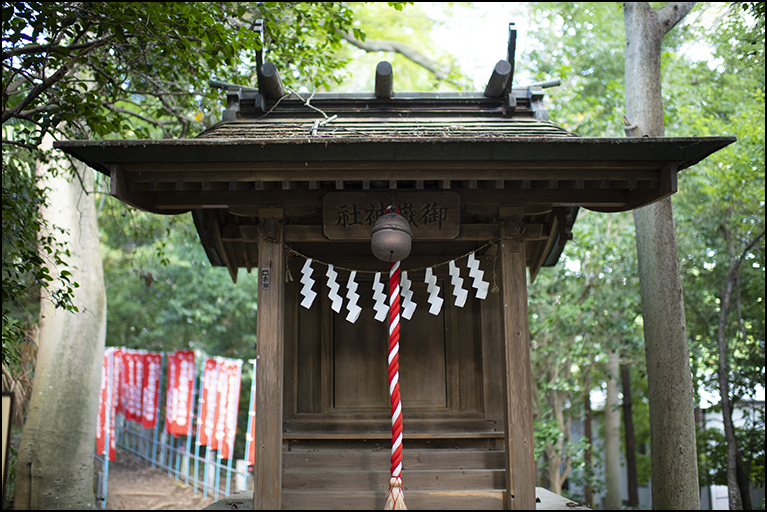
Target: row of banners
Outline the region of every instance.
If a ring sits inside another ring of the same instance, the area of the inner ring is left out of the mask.
[[[232,457],[238,414],[242,366],[242,361],[217,357],[205,360],[201,380],[201,391],[198,395],[197,423],[194,422],[195,383],[196,365],[194,351],[178,351],[167,354],[167,383],[164,430],[173,435],[192,435],[194,426],[196,433],[197,445],[218,451],[218,459],[228,459]],[[115,414],[122,413],[126,420],[135,421],[146,429],[157,428],[161,385],[163,354],[120,348],[107,348],[104,352],[96,442],[98,454],[105,454],[106,437],[109,437],[109,460],[115,460]],[[254,437],[255,421],[250,421],[250,431],[247,436],[250,466],[254,464]],[[249,418],[254,416],[254,400],[251,396]]]

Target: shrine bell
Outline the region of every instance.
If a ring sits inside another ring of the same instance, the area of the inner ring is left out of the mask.
[[[373,254],[380,260],[387,262],[403,261],[411,252],[412,232],[406,219],[397,213],[390,211],[377,219],[371,231],[371,246]]]

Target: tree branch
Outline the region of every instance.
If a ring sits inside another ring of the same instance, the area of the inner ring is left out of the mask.
[[[5,123],[10,118],[14,117],[46,90],[63,78],[77,62],[81,58],[100,46],[110,41],[115,36],[110,36],[97,41],[89,46],[56,71],[53,75],[39,84],[28,94],[26,98],[19,103],[12,109],[3,111],[2,116],[2,123]]]
[[[23,84],[30,81],[26,76],[21,75],[10,81],[5,87],[3,92],[8,95],[10,95],[17,91],[18,88]]]
[[[2,59],[5,60],[14,56],[32,53],[40,53],[44,52],[55,53],[68,53],[69,51],[87,48],[94,45],[98,46],[112,39],[115,36],[109,36],[84,43],[75,44],[67,46],[59,46],[54,44],[36,45],[31,45],[15,48],[2,53]]]
[[[447,78],[447,73],[444,67],[413,48],[401,42],[388,40],[371,40],[361,41],[346,32],[340,32],[340,37],[353,45],[368,52],[382,51],[399,53],[416,64],[426,69],[435,75],[438,80],[443,80]]]
[[[35,151],[33,150],[39,149],[36,146],[16,141],[2,139],[2,144],[7,144],[16,146],[24,148],[30,150]]]
[[[765,234],[764,228],[761,233],[754,238],[745,248],[742,252],[739,258],[739,264],[744,261],[748,253]]]
[[[696,2],[670,2],[657,11],[659,24],[664,35],[677,25],[692,9]]]
[[[101,103],[114,112],[127,114],[138,118],[146,122],[154,125],[159,127],[163,127],[167,123],[155,120],[138,113],[119,107],[117,107],[112,103],[105,101]]]
[[[15,82],[20,81],[28,81],[34,87],[34,79],[41,79],[41,78],[26,71],[18,68],[15,68],[5,62],[2,62],[1,66],[12,72],[3,91],[4,93],[9,95],[15,92],[20,85]],[[7,90],[13,86],[13,90]]]

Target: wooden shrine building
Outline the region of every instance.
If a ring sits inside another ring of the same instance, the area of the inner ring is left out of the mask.
[[[382,508],[387,490],[391,428],[387,381],[387,324],[374,319],[373,272],[390,269],[370,253],[370,228],[387,205],[397,204],[413,230],[412,253],[401,263],[412,283],[413,317],[402,321],[399,359],[404,431],[403,483],[406,504],[411,508],[535,508],[534,440],[526,279],[555,264],[571,234],[580,207],[602,212],[628,211],[675,193],[678,172],[734,141],[730,138],[581,138],[548,121],[541,85],[510,88],[513,58],[498,63],[485,93],[393,93],[391,67],[384,61],[378,65],[375,94],[285,94],[273,63],[262,66],[257,89],[219,84],[227,89],[224,119],[191,140],[62,141],[54,145],[111,177],[111,194],[128,204],[160,215],[190,212],[212,265],[227,267],[234,281],[240,268],[258,269],[256,462],[254,508]],[[477,299],[465,260],[472,253],[491,288],[483,300]],[[336,313],[325,281],[329,263],[337,272],[344,309]],[[347,321],[349,275],[354,269],[361,312],[355,322]],[[457,305],[448,263],[454,260],[469,296],[464,305]],[[429,268],[437,278],[442,307],[433,315],[424,276]],[[300,305],[305,296],[302,268],[311,257],[314,300],[309,308]]]

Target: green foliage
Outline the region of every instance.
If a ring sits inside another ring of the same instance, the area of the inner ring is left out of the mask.
[[[31,341],[23,334],[30,299],[36,303],[39,298],[36,291],[44,287],[52,289],[51,298],[56,306],[75,312],[79,310],[73,303],[77,283],[71,281],[65,260],[69,255],[69,250],[55,239],[55,232],[64,232],[59,228],[49,226],[39,215],[39,209],[45,205],[45,191],[38,186],[35,170],[35,163],[26,149],[9,147],[3,151],[2,160],[3,169],[2,178],[3,187],[2,206],[2,290],[3,314],[2,340],[3,344],[3,364],[14,366],[18,363],[20,345],[18,341]],[[59,269],[55,276],[51,276],[52,269]],[[41,160],[44,155],[38,154],[36,159]]]
[[[427,13],[421,5],[415,4],[403,9],[404,3],[391,3],[395,9],[381,2],[355,2],[350,5],[355,11],[354,31],[364,28],[364,38],[354,36],[363,41],[379,40],[388,42],[395,41],[406,45],[416,51],[422,53],[447,75],[443,80],[437,79],[434,74],[400,53],[379,51],[367,52],[350,44],[344,44],[339,55],[344,57],[347,62],[343,72],[343,82],[332,88],[334,92],[358,92],[374,90],[376,65],[383,60],[390,62],[393,68],[395,91],[426,91],[439,90],[443,91],[470,90],[469,79],[461,71],[455,57],[443,49],[435,46],[431,38],[431,32],[439,22]],[[446,5],[444,10],[450,10],[452,6]]]
[[[520,60],[518,65],[526,68],[536,80],[545,80],[557,76],[563,81],[561,86],[547,90],[549,115],[552,120],[567,129],[584,136],[623,136],[623,122],[624,104],[623,89],[625,32],[621,5],[617,3],[600,2],[536,3],[531,4],[532,17],[540,21],[536,29],[529,34],[530,40],[529,56]]]
[[[763,407],[748,410],[747,421],[742,427],[735,427],[735,434],[744,464],[750,480],[755,487],[763,487],[765,483],[765,412]],[[711,427],[703,431],[699,429],[697,435],[699,466],[699,480],[701,486],[716,485],[727,485],[727,444],[723,430],[717,427]]]
[[[676,203],[676,217],[679,234],[680,259],[686,299],[688,331],[693,342],[694,365],[700,368],[698,379],[711,393],[718,394],[716,371],[718,359],[717,334],[721,295],[731,265],[749,243],[765,230],[765,170],[764,43],[764,18],[755,20],[734,7],[722,14],[721,26],[709,34],[692,33],[697,36],[708,35],[714,39],[715,68],[693,66],[688,74],[695,92],[688,105],[678,108],[680,115],[670,129],[671,133],[705,135],[734,134],[739,142],[720,151],[681,175]],[[756,386],[765,382],[765,328],[764,324],[765,266],[764,238],[745,255],[744,263],[740,267],[733,307],[726,322],[731,394],[733,399],[753,399]]]
[[[341,45],[340,33],[351,28],[353,11],[341,3],[326,2],[306,3],[302,2],[226,3],[189,2],[27,3],[3,2],[3,35],[3,123],[11,116],[31,121],[36,128],[24,134],[24,144],[38,146],[44,133],[65,124],[68,137],[88,138],[115,135],[139,138],[150,137],[149,127],[159,128],[163,137],[181,137],[203,130],[196,113],[209,116],[208,121],[220,118],[220,93],[208,87],[208,80],[214,76],[247,85],[253,82],[256,51],[263,46],[268,58],[280,64],[284,83],[289,86],[300,81],[324,85],[344,63],[334,55]],[[263,19],[267,36],[265,43],[253,29],[256,19]]]
[[[108,309],[107,345],[153,350],[198,349],[210,354],[245,359],[255,345],[255,331],[257,292],[257,273],[240,273],[237,284],[233,283],[226,268],[212,268],[200,243],[190,215],[169,217],[145,214],[128,208],[115,199],[108,198],[101,213],[102,250]]]
[[[557,266],[543,270],[529,290],[529,303],[533,370],[537,380],[536,405],[536,453],[558,453],[573,465],[572,478],[581,484],[589,483],[594,488],[599,486],[591,468],[587,468],[583,458],[587,444],[586,439],[569,439],[568,422],[582,418],[584,398],[595,388],[601,387],[605,374],[604,366],[607,350],[622,349],[622,358],[636,361],[641,360],[641,325],[639,318],[639,290],[631,213],[605,214],[582,210],[575,225],[573,241],[569,242]],[[556,415],[559,408],[562,412],[561,418]],[[643,390],[641,384],[635,392]]]
[[[679,175],[679,192],[674,199],[693,370],[697,381],[716,394],[716,334],[721,290],[732,259],[723,232],[728,229],[737,254],[764,229],[764,16],[757,4],[701,4],[663,40],[662,69],[664,111],[667,136],[699,136],[736,135],[739,141]],[[624,346],[620,357],[642,362],[643,344],[632,227],[628,224],[608,238],[589,215],[580,214],[573,237],[556,268],[542,270],[530,291],[532,354],[541,398],[563,387],[541,377],[541,372],[580,360],[585,355],[576,335],[595,337],[592,387],[599,388],[603,375],[598,366],[603,357],[597,347]],[[542,21],[530,34],[529,57],[519,61],[537,80],[560,76],[564,85],[547,91],[551,120],[585,136],[623,136],[624,25],[621,5],[605,3],[533,4],[533,17]],[[750,399],[758,385],[764,386],[764,239],[749,251],[740,270],[737,305],[728,319],[732,397]],[[646,384],[642,364],[632,365],[634,423],[637,445],[648,444]],[[649,475],[649,454],[637,454],[640,485]],[[536,439],[536,449],[557,436],[556,429],[544,428]],[[538,344],[543,334],[556,341],[545,351]],[[549,403],[540,398],[538,408],[542,423]],[[764,437],[764,425],[754,427]]]
[[[267,57],[280,65],[285,85],[307,82],[325,86],[342,76],[332,74],[344,65],[335,54],[341,45],[340,33],[351,29],[353,12],[345,4],[330,2],[301,3],[117,2],[74,3],[70,2],[2,2],[3,215],[3,362],[14,360],[23,337],[21,325],[32,313],[40,287],[51,288],[56,305],[77,312],[72,302],[76,287],[65,265],[67,248],[56,245],[52,235],[37,241],[45,224],[38,214],[47,192],[37,189],[34,176],[35,162],[45,158],[37,149],[46,133],[58,137],[84,139],[114,137],[139,138],[188,136],[220,119],[221,93],[208,87],[208,79],[215,77],[250,86],[255,80],[255,53],[263,47]],[[253,28],[256,19],[265,20],[266,42]],[[58,271],[55,278],[43,261],[48,258]],[[364,38],[361,28],[354,32]]]
[[[2,510],[11,510],[14,508],[15,488],[16,468],[17,464],[18,448],[21,430],[18,426],[11,429],[11,435],[8,441],[8,451],[7,468],[5,468],[5,487],[3,490],[3,499]]]

